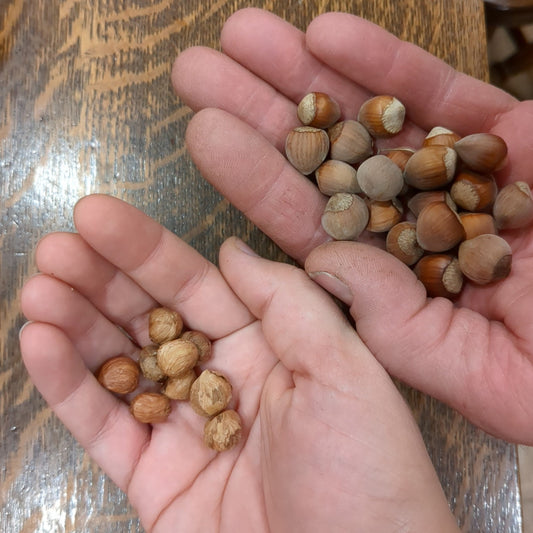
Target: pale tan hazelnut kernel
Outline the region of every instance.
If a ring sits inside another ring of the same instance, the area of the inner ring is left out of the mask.
[[[220,373],[210,370],[204,370],[191,386],[190,395],[190,403],[194,411],[201,416],[210,417],[219,413],[225,409],[231,400],[232,396],[232,387],[229,381]]]
[[[188,400],[190,396],[190,390],[193,383],[197,378],[195,371],[192,369],[180,376],[174,378],[170,378],[166,381],[162,391],[165,395],[174,400]]]
[[[204,363],[211,358],[212,352],[212,344],[210,340],[207,335],[200,331],[193,330],[183,332],[180,338],[184,340],[188,340],[192,342],[197,346],[199,354],[198,364]]]
[[[140,371],[138,364],[130,358],[124,355],[109,358],[102,366],[97,375],[98,382],[109,391],[119,394],[127,394],[132,392],[138,387]]]
[[[204,427],[204,442],[207,447],[218,452],[225,451],[230,449],[237,445],[241,438],[242,434],[242,423],[239,414],[233,410],[227,410],[222,412],[213,418],[207,421]]]
[[[183,321],[180,314],[177,312],[165,307],[160,307],[152,310],[149,316],[149,336],[153,343],[157,344],[161,344],[177,338],[181,334],[183,327]]]
[[[130,411],[136,420],[143,423],[159,423],[166,420],[171,411],[170,399],[166,396],[160,393],[152,392],[145,392],[136,396],[132,401],[130,405]]]
[[[165,380],[166,376],[157,363],[157,354],[159,346],[155,344],[151,344],[142,348],[139,355],[139,365],[144,377],[152,381],[161,382]]]
[[[191,341],[180,339],[175,339],[161,345],[158,350],[157,355],[157,362],[164,374],[170,377],[176,377],[187,372],[197,364],[198,358],[198,350],[195,344]]]

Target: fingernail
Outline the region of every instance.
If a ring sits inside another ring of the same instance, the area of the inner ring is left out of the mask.
[[[257,253],[256,253],[243,241],[237,237],[234,237],[235,246],[240,250],[248,255],[252,256],[253,257],[259,257]]]
[[[309,277],[327,291],[345,303],[351,304],[353,297],[352,293],[349,287],[342,281],[340,279],[329,273],[324,271],[320,271],[316,272],[312,272],[308,273]]]
[[[18,337],[20,342],[21,335],[23,331],[28,325],[32,323],[32,321],[28,321],[24,323],[19,330]]]

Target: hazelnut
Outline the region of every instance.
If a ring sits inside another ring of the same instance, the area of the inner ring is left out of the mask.
[[[484,234],[465,241],[459,246],[458,255],[459,263],[461,270],[465,276],[475,283],[482,285],[503,279],[509,275],[511,269],[512,257],[512,252],[508,243],[502,238],[493,234]]]
[[[386,241],[386,250],[405,264],[410,266],[416,263],[423,255],[424,251],[420,246],[416,238],[416,223],[408,221],[402,221],[393,226],[387,234]]]
[[[475,212],[485,210],[493,205],[495,199],[497,194],[497,186],[493,177],[489,175],[483,175],[470,171],[462,171],[456,175],[450,189],[450,194],[455,203],[460,207],[466,210]]]
[[[460,219],[465,231],[465,240],[471,239],[479,235],[486,234],[497,234],[497,230],[494,219],[489,213],[475,213],[465,212],[459,214]]]
[[[287,136],[285,146],[286,155],[289,161],[297,170],[306,175],[310,174],[316,170],[325,159],[329,151],[329,139],[328,135],[324,130],[307,126],[294,128]]]
[[[242,432],[242,423],[240,417],[236,411],[232,410],[226,410],[206,422],[204,429],[204,442],[207,447],[218,452],[225,451],[230,449],[237,445],[241,438]]]
[[[338,103],[329,95],[322,92],[313,92],[304,96],[297,106],[297,115],[299,119],[304,125],[319,128],[328,128],[334,124],[339,120],[341,113]]]
[[[157,354],[157,362],[162,371],[169,377],[175,377],[187,372],[197,364],[198,358],[198,349],[195,344],[191,341],[178,338],[163,344],[159,348]]]
[[[420,213],[416,222],[416,229],[417,239],[420,245],[424,250],[432,252],[443,252],[449,250],[461,242],[465,237],[465,232],[457,213],[450,208],[445,202],[433,202],[424,207]]]
[[[501,168],[505,163],[507,155],[507,146],[504,140],[500,137],[496,135],[488,133],[478,133],[466,136],[454,144],[454,148],[460,158],[468,168],[476,172],[488,174]]]
[[[193,342],[196,346],[198,350],[198,359],[197,364],[203,363],[210,359],[212,352],[212,344],[209,338],[202,332],[194,330],[190,330],[183,333],[180,338],[183,340],[187,340]]]
[[[424,140],[422,146],[441,145],[453,148],[455,143],[461,139],[459,135],[450,130],[446,128],[437,126],[432,129],[427,135]]]
[[[162,391],[166,396],[174,400],[188,400],[190,396],[190,390],[193,383],[197,378],[195,371],[192,369],[185,373],[175,378],[170,378],[166,381]]]
[[[440,296],[452,299],[461,292],[463,284],[463,276],[457,258],[448,254],[433,254],[422,257],[416,264],[413,270],[426,289],[428,296],[432,297],[436,297]]]
[[[139,381],[140,369],[136,362],[124,355],[120,355],[111,358],[104,362],[97,375],[98,382],[109,391],[119,394],[127,394],[132,392],[137,388]]]
[[[159,346],[155,344],[151,344],[142,348],[139,355],[139,365],[143,375],[151,381],[160,382],[165,380],[166,376],[159,367],[157,361],[157,354]]]
[[[406,147],[400,147],[394,148],[381,149],[378,154],[384,155],[390,159],[399,166],[403,173],[406,164],[415,151],[414,149]]]
[[[340,160],[328,159],[315,172],[315,176],[319,190],[327,196],[331,196],[339,192],[350,193],[360,193],[361,189],[357,180],[357,172],[355,168],[349,164]]]
[[[403,188],[404,184],[403,175],[401,169],[389,158],[384,155],[376,155],[367,159],[361,163],[357,171],[357,180],[361,189],[370,199],[384,201],[391,200],[397,196]]]
[[[497,195],[493,208],[493,214],[497,227],[501,229],[514,229],[523,227],[533,221],[533,200],[530,187],[526,182],[520,181],[509,184],[502,188]]]
[[[405,107],[399,100],[392,96],[388,95],[378,95],[364,102],[361,106],[357,118],[358,121],[362,123],[371,134],[376,137],[390,137],[400,132],[403,126],[405,115]]]
[[[210,370],[204,370],[193,383],[190,390],[190,403],[194,411],[198,414],[205,417],[210,417],[219,413],[225,409],[229,403],[232,397],[232,387],[229,381],[220,373]]]
[[[160,344],[175,339],[180,335],[183,328],[183,321],[179,313],[163,306],[152,310],[149,316],[149,336],[153,343]]]
[[[354,120],[345,120],[338,123],[328,129],[328,134],[330,141],[330,158],[346,162],[352,164],[363,161],[373,153],[373,141],[367,129],[361,124]]]
[[[166,396],[160,393],[150,392],[145,392],[136,396],[132,401],[130,405],[130,411],[134,418],[140,422],[145,423],[159,423],[166,420],[171,411],[170,399]]]
[[[416,218],[425,206],[431,203],[439,201],[440,202],[445,202],[452,210],[456,211],[457,207],[448,192],[444,190],[438,190],[434,191],[424,191],[416,194],[410,198],[407,204],[408,208]]]
[[[327,234],[337,240],[354,240],[361,234],[367,225],[369,218],[369,212],[364,200],[355,194],[343,193],[335,193],[327,202],[321,221],[323,227]]]
[[[430,190],[445,186],[452,181],[456,169],[457,155],[455,151],[447,146],[437,145],[422,147],[413,154],[406,164],[404,172],[404,178],[407,184],[415,188],[422,190]]]
[[[396,199],[386,201],[368,200],[367,201],[369,220],[365,230],[375,233],[387,232],[402,219],[403,208],[400,202]]]

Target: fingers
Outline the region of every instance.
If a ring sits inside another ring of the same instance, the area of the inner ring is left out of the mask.
[[[282,249],[296,259],[302,261],[312,249],[328,238],[321,226],[321,218],[326,199],[311,181],[297,172],[279,152],[258,132],[232,115],[218,109],[207,109],[196,114],[189,124],[186,136],[188,150],[203,176],[264,232],[273,238]]]
[[[481,131],[489,131],[497,121],[500,115],[509,111],[518,103],[510,95],[492,86],[460,73],[432,55],[413,44],[402,41],[378,26],[353,15],[337,13],[328,13],[318,17],[309,25],[306,35],[306,43],[312,53],[323,62],[374,94],[393,94],[405,104],[410,119],[426,130],[438,125],[447,127],[463,134]]]
[[[82,278],[87,275],[110,279],[106,287],[107,292],[137,306],[130,313],[142,315],[148,311],[145,305],[148,301],[144,293],[149,294],[153,301],[177,310],[182,313],[187,326],[192,329],[200,329],[214,339],[242,327],[251,320],[250,314],[227,285],[217,269],[200,254],[152,219],[128,204],[112,197],[100,195],[84,197],[76,206],[74,216],[76,226],[81,236],[94,251],[112,265],[111,270],[108,265],[103,267],[104,273],[91,274],[80,265],[80,271],[71,270],[71,276],[77,278],[73,284],[93,288],[85,295],[90,300],[98,289],[98,284],[86,284]],[[137,287],[126,284],[120,271],[133,280]],[[94,259],[88,264],[98,264],[100,260]],[[102,306],[102,299],[99,292],[96,296]]]
[[[456,307],[448,300],[443,298],[427,299],[424,289],[410,269],[385,252],[361,243],[327,243],[311,253],[304,267],[314,280],[351,306],[351,313],[356,321],[358,333],[378,360],[394,376],[454,407],[486,431],[511,440],[515,439],[533,440],[529,422],[533,413],[526,393],[533,378],[532,364],[521,354],[519,341],[501,322],[491,321],[469,309]]]
[[[23,359],[33,382],[54,411],[79,442],[110,476],[121,489],[126,490],[141,452],[149,437],[147,426],[137,423],[130,414],[125,403],[119,400],[102,388],[87,368],[73,345],[62,331],[51,325],[40,323],[29,323],[21,332],[21,347]]]

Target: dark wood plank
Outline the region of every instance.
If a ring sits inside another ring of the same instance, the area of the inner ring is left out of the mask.
[[[34,272],[33,249],[39,238],[50,231],[72,229],[71,212],[76,201],[85,194],[98,191],[116,195],[143,209],[214,261],[221,242],[233,233],[241,236],[264,255],[281,261],[288,258],[203,181],[185,152],[183,137],[191,112],[176,100],[168,80],[173,60],[182,49],[196,43],[216,47],[222,23],[237,8],[249,4],[243,1],[98,0],[0,0],[0,57],[1,67],[0,176],[2,191],[0,238],[1,257],[0,344],[0,444],[1,478],[0,501],[3,532],[134,532],[143,530],[126,498],[84,453],[48,409],[28,379],[20,359],[17,332],[23,322],[17,303],[23,281]],[[446,407],[407,388],[402,388],[416,415],[451,504],[464,531],[520,532],[520,512],[515,447],[484,435]],[[487,71],[482,6],[479,0],[288,1],[256,1],[255,6],[268,8],[303,29],[320,12],[345,9],[379,23],[397,35],[418,44],[461,70],[486,81]]]

